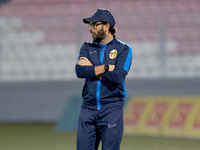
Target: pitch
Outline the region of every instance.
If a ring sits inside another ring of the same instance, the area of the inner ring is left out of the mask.
[[[59,132],[55,130],[55,123],[19,123],[11,124],[5,123],[7,124],[0,124],[0,149],[3,150],[76,150],[76,132]],[[190,149],[195,150],[199,150],[200,144],[200,140],[195,140],[175,138],[156,137],[144,136],[124,136],[122,142],[121,146],[121,150],[174,150],[172,149],[181,150],[188,150]],[[98,149],[101,150],[101,148]]]

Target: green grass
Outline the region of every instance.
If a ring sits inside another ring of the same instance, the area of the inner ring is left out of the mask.
[[[76,132],[59,132],[55,131],[55,124],[50,124],[34,123],[30,124],[26,123],[26,124],[17,123],[15,124],[0,124],[0,150],[76,150]],[[175,138],[154,137],[146,136],[124,136],[122,142],[121,146],[121,150],[200,150],[200,141],[198,140],[181,139]]]

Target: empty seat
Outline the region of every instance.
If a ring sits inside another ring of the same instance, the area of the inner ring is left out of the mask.
[[[130,70],[129,76],[133,78],[136,77],[155,77],[162,76],[161,71],[161,65],[160,38],[161,32],[158,27],[159,22],[163,21],[164,32],[165,60],[166,75],[170,77],[186,77],[200,76],[199,71],[199,62],[195,56],[200,56],[199,45],[200,34],[198,32],[200,25],[199,12],[200,14],[200,2],[195,0],[187,1],[176,0],[162,1],[155,0],[143,1],[138,0],[134,1],[129,0],[123,1],[98,1],[94,2],[89,0],[48,0],[37,0],[33,1],[27,0],[13,0],[1,6],[0,22],[1,34],[1,38],[0,42],[2,55],[1,56],[3,73],[1,79],[10,80],[41,80],[50,79],[54,80],[59,79],[69,79],[76,78],[74,71],[74,67],[79,51],[81,44],[85,41],[93,41],[87,25],[83,24],[82,18],[91,15],[97,7],[105,8],[112,6],[110,10],[116,18],[116,26],[118,30],[115,36],[120,40],[127,43],[132,47],[133,53],[133,64]],[[191,56],[192,59],[186,59],[186,56]],[[17,63],[20,67],[14,67]]]

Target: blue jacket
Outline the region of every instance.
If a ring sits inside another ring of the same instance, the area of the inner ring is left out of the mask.
[[[131,65],[132,59],[132,51],[131,47],[126,44],[121,42],[114,37],[114,39],[108,43],[104,45],[100,43],[92,42],[85,42],[82,46],[80,50],[79,58],[81,57],[85,57],[90,60],[93,66],[81,66],[76,64],[76,73],[78,78],[85,78],[85,82],[82,93],[83,101],[82,107],[85,107],[99,110],[102,109],[117,106],[124,106],[124,99],[128,92],[125,89],[125,79],[127,75]],[[115,65],[115,69],[112,72],[108,71],[101,75],[102,80],[96,79],[94,67],[100,65],[104,64],[108,64]]]

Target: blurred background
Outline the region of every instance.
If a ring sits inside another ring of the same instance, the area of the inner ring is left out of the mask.
[[[115,18],[117,31],[116,34],[117,39],[127,43],[132,47],[133,55],[133,59],[131,68],[127,77],[126,86],[128,93],[126,101],[127,107],[130,103],[128,102],[135,97],[155,97],[159,96],[162,102],[162,97],[186,97],[189,102],[191,97],[195,97],[200,101],[200,16],[200,0],[142,0],[103,0],[99,1],[93,0],[0,0],[0,140],[5,142],[0,144],[1,150],[8,149],[27,149],[75,149],[75,140],[76,124],[81,102],[81,93],[84,80],[77,79],[75,72],[75,64],[79,54],[79,49],[83,42],[92,40],[88,27],[82,21],[83,17],[91,16],[95,12],[97,8],[105,8],[112,12]],[[152,149],[156,150],[163,146],[162,150],[167,149],[173,149],[173,141],[176,148],[183,149],[196,149],[200,146],[197,139],[188,141],[188,138],[179,134],[177,139],[165,138],[158,142],[160,134],[154,134],[153,138],[147,134],[136,136],[134,133],[129,136],[124,138],[122,145],[122,149],[126,150],[133,149],[132,144],[135,144],[135,150],[140,150],[149,149],[149,144]],[[200,130],[200,117],[199,119],[198,133]],[[24,138],[18,139],[19,134]],[[56,131],[66,131],[64,132],[54,132]]]

